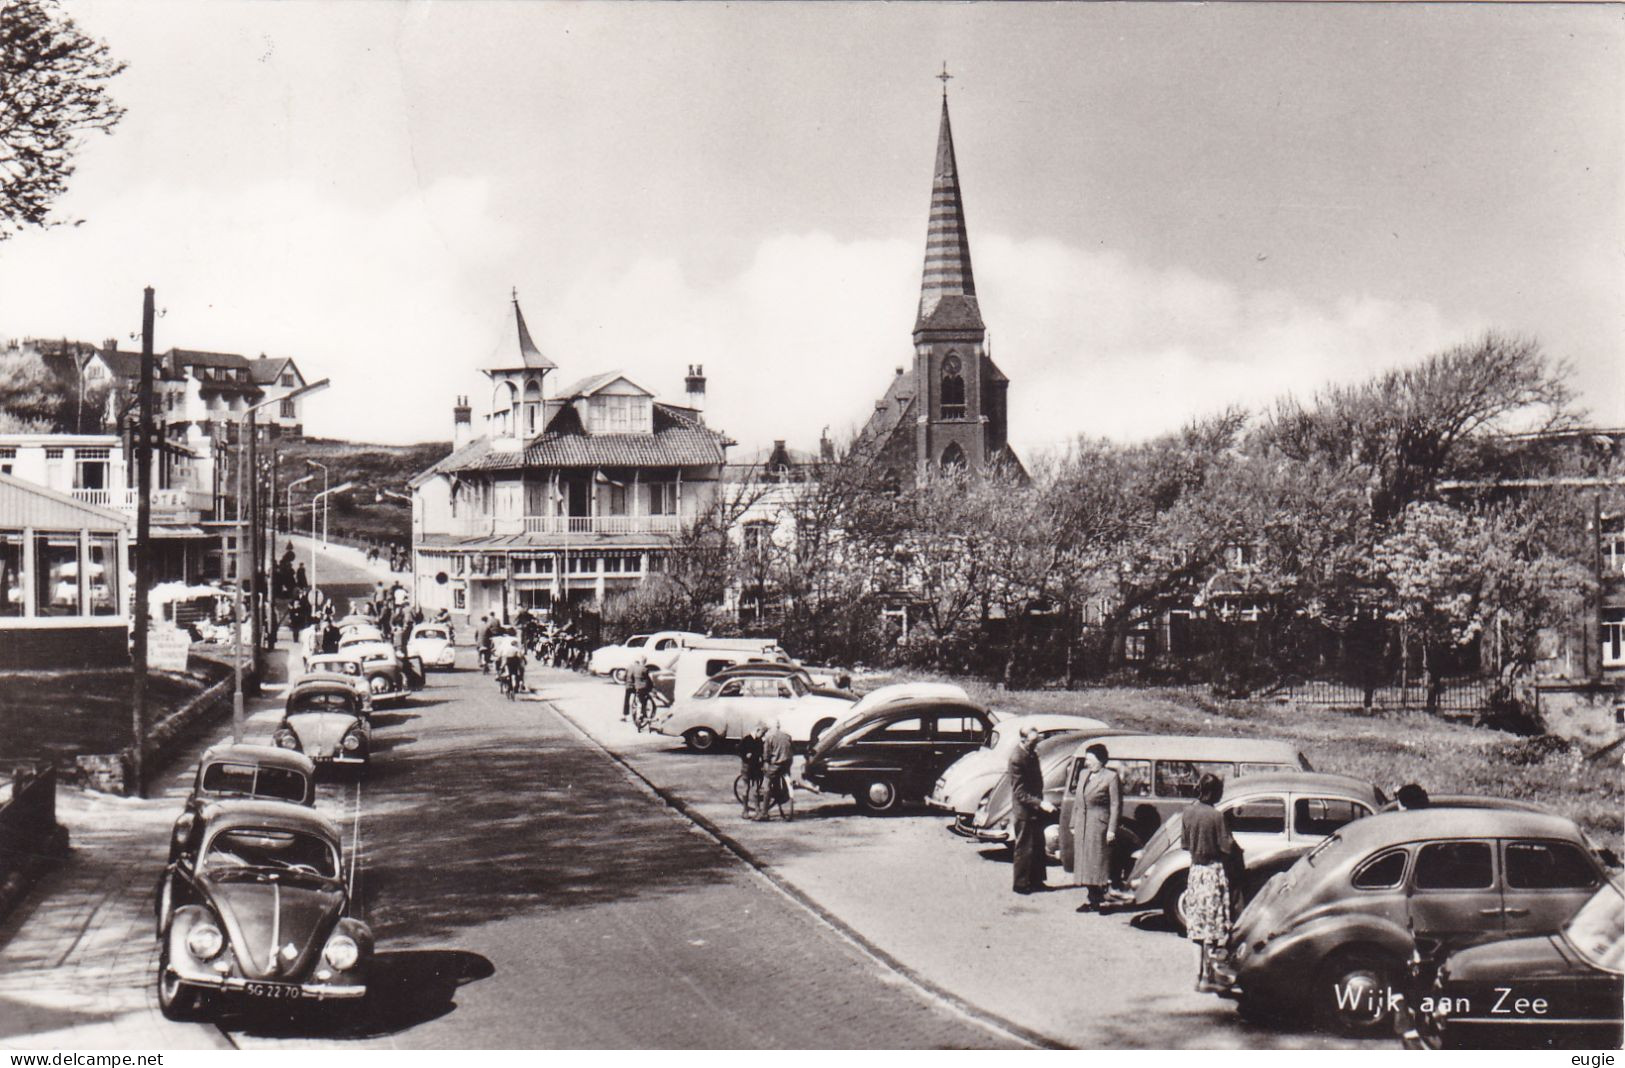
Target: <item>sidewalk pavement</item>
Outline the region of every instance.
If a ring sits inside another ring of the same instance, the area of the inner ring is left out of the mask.
[[[123,798],[69,787],[58,788],[58,820],[70,830],[71,855],[37,884],[27,899],[0,927],[0,1048],[71,1048],[186,1049],[231,1047],[217,1028],[167,1021],[158,1010],[155,988],[157,949],[153,894],[166,857],[169,830],[188,790],[201,752],[231,733],[229,720],[221,727],[212,727],[174,757],[149,786],[148,799]],[[247,699],[245,741],[268,742],[279,721],[283,683],[267,683],[263,697]]]
[[[355,547],[329,542],[324,546],[319,539],[313,540],[307,535],[296,534],[290,535],[279,535],[279,545],[286,545],[290,539],[294,545],[296,563],[307,564],[313,550],[318,556],[318,581],[322,576],[320,569],[330,561],[336,562],[347,568],[368,572],[374,579],[388,585],[410,575],[410,571],[390,571],[387,559],[381,559],[377,562],[370,562],[365,551]]]

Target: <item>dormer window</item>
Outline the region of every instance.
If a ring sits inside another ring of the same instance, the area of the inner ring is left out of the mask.
[[[963,418],[966,413],[966,395],[960,360],[957,353],[950,352],[943,361],[941,373],[940,398],[941,417],[945,419],[954,419]]]
[[[652,409],[650,397],[644,396],[611,394],[589,397],[589,430],[594,433],[652,433]]]

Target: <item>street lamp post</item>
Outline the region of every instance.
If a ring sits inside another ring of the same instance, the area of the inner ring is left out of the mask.
[[[330,495],[344,492],[353,487],[353,482],[346,482],[330,489],[325,489],[314,496],[312,502],[312,535],[313,545],[310,581],[312,590],[318,590],[317,579],[317,559],[314,549],[317,505],[321,505],[325,517],[325,500]]]
[[[327,494],[329,482],[329,471],[328,466],[317,461],[306,459],[305,463],[309,466],[321,469],[323,476],[323,492],[315,499],[320,500]],[[322,515],[321,536],[324,551],[327,544],[328,528],[326,508],[324,503]],[[312,515],[312,536],[315,537],[315,511]]]
[[[245,721],[242,681],[243,671],[242,657],[243,653],[242,633],[243,611],[242,585],[245,574],[244,559],[244,542],[247,532],[243,510],[244,492],[244,458],[239,454],[237,465],[236,538],[236,566],[233,584],[234,603],[233,708],[233,739],[239,743],[243,740]],[[278,397],[269,399],[246,408],[238,420],[238,448],[242,449],[244,433],[254,434],[254,415],[259,409],[278,402],[312,394],[328,387],[330,380],[325,378]]]

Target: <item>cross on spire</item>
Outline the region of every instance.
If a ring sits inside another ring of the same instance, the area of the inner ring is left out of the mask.
[[[941,73],[933,77],[942,82],[942,91],[945,100],[946,96],[947,82],[955,77],[948,72],[946,61],[944,61]]]

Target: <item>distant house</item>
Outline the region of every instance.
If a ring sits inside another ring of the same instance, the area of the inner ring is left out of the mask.
[[[570,605],[600,605],[609,597],[632,588],[660,567],[676,536],[715,507],[730,439],[705,424],[702,413],[704,377],[698,368],[689,368],[689,406],[661,403],[652,391],[618,370],[585,377],[549,395],[544,386],[555,365],[534,343],[515,298],[505,343],[493,365],[484,369],[492,385],[483,434],[475,438],[469,398],[459,398],[454,408],[453,452],[412,479],[415,597],[426,609],[509,618],[521,608],[555,611]]]

